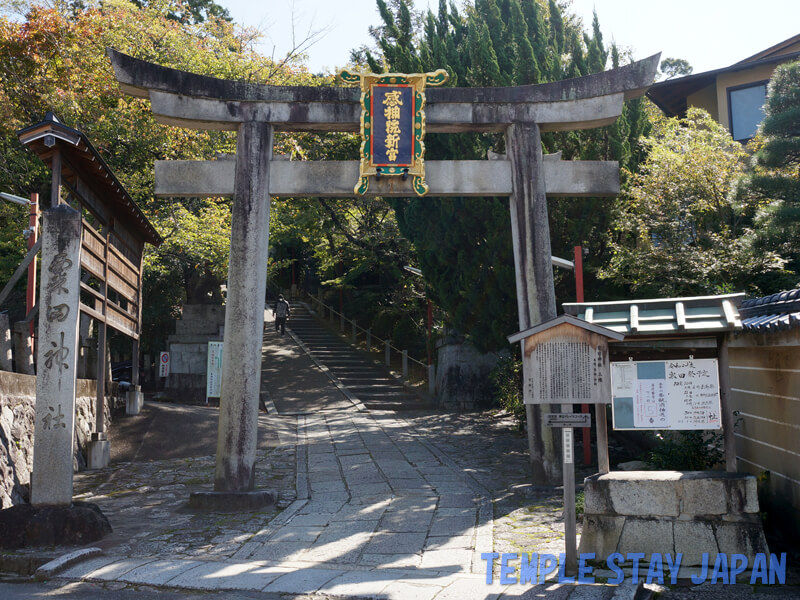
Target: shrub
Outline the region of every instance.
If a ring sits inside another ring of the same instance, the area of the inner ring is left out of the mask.
[[[518,426],[521,430],[525,422],[525,406],[523,402],[522,379],[522,362],[512,356],[505,356],[500,358],[497,365],[490,374],[490,378],[495,388],[494,399],[506,410],[512,413],[517,420]]]
[[[723,437],[721,433],[710,433],[706,431],[668,431],[655,433],[659,442],[649,453],[646,460],[658,470],[698,471],[714,469],[723,459],[723,453],[722,449]]]

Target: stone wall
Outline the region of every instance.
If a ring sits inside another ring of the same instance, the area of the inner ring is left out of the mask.
[[[498,362],[498,354],[481,354],[460,336],[449,336],[437,344],[438,362],[436,377],[436,387],[441,407],[450,410],[474,410],[488,405],[492,399],[492,385],[489,375]]]
[[[209,341],[222,341],[225,315],[225,306],[200,304],[185,304],[182,310],[182,318],[176,321],[176,333],[168,337],[170,357],[170,371],[165,388],[165,395],[186,402],[200,402],[205,400],[206,385],[207,351]]]
[[[36,380],[35,376],[0,371],[0,509],[27,502],[29,498],[30,475],[33,463],[33,444]],[[86,466],[86,445],[94,429],[95,415],[96,381],[79,379],[76,386],[75,453],[73,457],[73,467],[76,472]],[[106,424],[110,423],[109,402],[106,402]]]
[[[746,474],[715,471],[691,472],[665,471],[630,471],[595,475],[585,480],[585,511],[580,547],[580,553],[594,553],[601,561],[615,552],[625,555],[629,553],[645,553],[648,559],[651,554],[683,554],[683,566],[696,566],[701,564],[703,553],[710,553],[710,564],[714,564],[717,553],[744,554],[752,565],[755,554],[768,551],[761,524],[755,477]]]

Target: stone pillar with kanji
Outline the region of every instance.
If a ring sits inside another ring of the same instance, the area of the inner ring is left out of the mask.
[[[76,394],[76,358],[78,343],[81,232],[82,221],[80,213],[66,204],[61,204],[46,211],[43,216],[42,237],[42,263],[39,307],[39,324],[33,466],[31,478],[31,500],[33,505],[69,505],[72,501],[73,484],[74,422]]]

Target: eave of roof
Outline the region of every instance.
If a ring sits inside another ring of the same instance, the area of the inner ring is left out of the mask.
[[[727,67],[655,83],[650,88],[646,93],[647,97],[657,105],[666,115],[671,117],[681,115],[686,109],[686,97],[714,83],[720,74],[750,69],[765,65],[790,61],[800,57],[800,51],[787,54],[773,55],[749,62],[740,62]]]
[[[18,131],[17,135],[21,142],[49,165],[47,157],[43,157],[49,150],[44,143],[45,136],[50,135],[63,142],[62,149],[70,151],[87,160],[97,163],[97,172],[94,183],[100,183],[116,205],[116,211],[122,211],[123,220],[137,230],[144,240],[156,246],[160,245],[163,240],[159,234],[124,187],[96,149],[82,132],[67,126],[58,121],[52,113],[48,113],[43,121]]]
[[[744,298],[744,294],[729,294],[714,296],[616,301],[608,302],[566,303],[562,305],[566,313],[623,334],[628,338],[663,337],[679,337],[712,335],[741,329],[742,325],[737,308]]]
[[[509,342],[513,343],[561,325],[566,324],[583,329],[592,333],[604,336],[615,341],[620,341],[624,338],[623,334],[576,317],[569,314],[563,314],[555,318],[507,337]]]

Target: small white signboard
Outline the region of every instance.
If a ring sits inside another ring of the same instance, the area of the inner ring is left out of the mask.
[[[208,342],[207,369],[207,389],[206,398],[219,398],[221,393],[221,378],[222,366],[223,342]]]
[[[681,359],[663,361],[611,362],[612,403],[613,425],[615,430],[634,429],[704,430],[721,428],[721,416],[718,374],[718,361],[714,359]]]
[[[159,377],[164,378],[169,376],[170,366],[170,356],[169,352],[160,352],[159,369]]]
[[[548,413],[544,415],[545,419],[545,425],[549,427],[560,428],[569,427],[582,428],[591,426],[591,413]]]
[[[563,455],[563,464],[570,464],[574,463],[573,433],[573,429],[569,427],[562,429]]]

